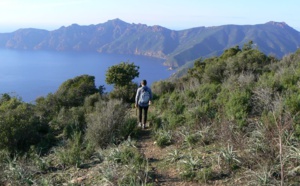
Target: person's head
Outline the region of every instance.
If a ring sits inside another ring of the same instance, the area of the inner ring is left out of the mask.
[[[142,80],[141,83],[142,87],[143,86],[147,85],[147,81],[146,80]]]

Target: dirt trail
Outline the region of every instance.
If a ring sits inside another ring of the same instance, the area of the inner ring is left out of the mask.
[[[156,145],[154,140],[151,137],[151,129],[148,128],[141,131],[140,137],[137,141],[137,146],[139,150],[147,159],[149,163],[150,174],[152,174],[151,178],[154,178],[155,185],[160,186],[190,186],[197,185],[199,184],[183,182],[179,179],[179,175],[176,169],[177,168],[170,168],[175,166],[168,166],[164,159],[171,149],[176,148],[173,146],[169,146],[165,148],[161,148]]]

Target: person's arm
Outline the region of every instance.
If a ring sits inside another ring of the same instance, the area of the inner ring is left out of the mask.
[[[138,87],[135,99],[135,107],[139,106],[138,105],[138,99],[140,95],[139,96],[140,92]]]

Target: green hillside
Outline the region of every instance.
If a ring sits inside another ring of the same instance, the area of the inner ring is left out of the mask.
[[[25,103],[19,98],[6,94],[2,95],[0,101],[0,177],[1,185],[206,185],[300,185],[300,125],[299,121],[300,101],[300,91],[299,87],[300,77],[300,50],[279,60],[272,56],[268,56],[253,46],[251,41],[240,47],[227,48],[220,56],[195,60],[194,65],[181,78],[156,82],[150,85],[155,96],[153,102],[149,109],[148,129],[143,130],[137,126],[137,116],[132,102],[137,86],[129,80],[138,75],[138,68],[132,64],[124,63],[112,67],[108,70],[107,81],[114,85],[114,90],[108,94],[104,92],[104,87],[95,87],[94,77],[87,75],[78,76],[63,83],[55,93],[39,98],[33,103]],[[124,73],[129,75],[126,83],[120,75]]]

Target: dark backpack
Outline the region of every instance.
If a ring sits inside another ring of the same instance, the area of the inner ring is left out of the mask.
[[[150,99],[150,92],[147,90],[146,90],[143,88],[141,92],[140,98],[139,99],[139,103],[144,104],[148,104],[148,103]]]

